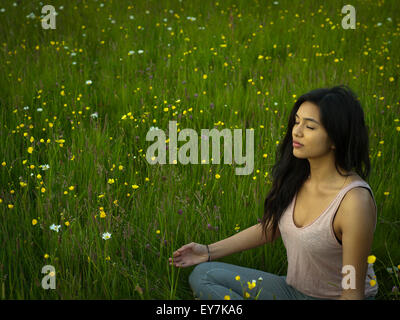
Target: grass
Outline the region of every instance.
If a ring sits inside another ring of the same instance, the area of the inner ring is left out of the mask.
[[[0,163],[0,291],[2,299],[193,299],[187,279],[192,268],[176,269],[168,266],[168,259],[177,248],[189,242],[212,243],[253,225],[262,217],[263,202],[271,184],[269,172],[274,163],[277,145],[285,133],[288,115],[297,97],[317,87],[328,87],[342,83],[349,85],[360,97],[369,129],[372,171],[368,182],[373,190],[378,207],[378,220],[372,252],[378,258],[374,266],[379,286],[378,299],[399,299],[399,294],[391,289],[400,285],[396,267],[400,262],[399,227],[397,199],[400,189],[396,175],[399,171],[399,49],[400,22],[394,13],[399,7],[397,1],[353,1],[357,16],[356,30],[346,30],[341,27],[343,1],[189,1],[51,1],[57,12],[55,30],[41,28],[39,1],[18,2],[9,1],[0,5],[0,72]],[[146,149],[152,144],[144,139],[151,125],[166,130],[171,119],[179,122],[179,128],[190,128],[199,133],[202,128],[255,129],[255,171],[247,176],[235,176],[234,166],[223,164],[181,165],[151,165],[145,160]],[[220,260],[282,275],[286,274],[286,254],[282,240],[272,244],[230,256]],[[56,272],[56,290],[43,290],[41,269],[44,265],[54,265]],[[61,225],[59,233],[49,229],[52,224]],[[101,239],[104,232],[112,233],[110,240]],[[49,164],[47,171],[39,166]]]

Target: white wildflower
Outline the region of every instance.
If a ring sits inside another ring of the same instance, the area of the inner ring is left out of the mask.
[[[40,166],[42,169],[44,171],[48,170],[50,167],[48,164],[43,164],[45,165],[40,165]]]
[[[57,226],[54,224],[53,223],[50,227],[50,231],[51,230],[58,232],[59,232],[59,227],[60,229],[61,225],[57,225]]]
[[[111,233],[107,232],[105,232],[104,234],[103,232],[102,239],[107,240],[111,238]]]

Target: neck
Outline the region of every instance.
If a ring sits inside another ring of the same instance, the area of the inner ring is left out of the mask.
[[[328,166],[314,166],[310,168],[310,175],[307,181],[308,185],[317,188],[328,186],[329,187],[339,187],[347,181],[347,176],[343,176],[343,175],[352,173],[339,168],[339,173],[333,165],[333,168]]]

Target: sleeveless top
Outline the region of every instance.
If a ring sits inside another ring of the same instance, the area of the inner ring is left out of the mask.
[[[287,283],[299,291],[307,295],[318,298],[331,299],[338,299],[342,293],[342,279],[345,274],[349,274],[347,270],[342,275],[342,246],[335,237],[333,226],[333,221],[339,206],[346,193],[353,188],[361,186],[369,190],[374,201],[375,207],[377,211],[375,199],[372,191],[369,185],[364,181],[353,181],[341,190],[323,213],[310,224],[303,227],[298,227],[294,224],[293,215],[297,193],[282,215],[279,222],[279,227],[282,239],[287,252],[288,268],[286,279]],[[376,280],[373,268],[373,264],[368,264],[367,272],[365,282],[365,297],[376,296],[378,289],[378,282],[373,286],[370,285],[370,280]]]

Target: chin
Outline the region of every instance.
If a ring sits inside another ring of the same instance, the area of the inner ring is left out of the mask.
[[[307,156],[304,156],[303,153],[299,152],[294,147],[293,151],[293,155],[297,158],[302,159],[307,159]]]

